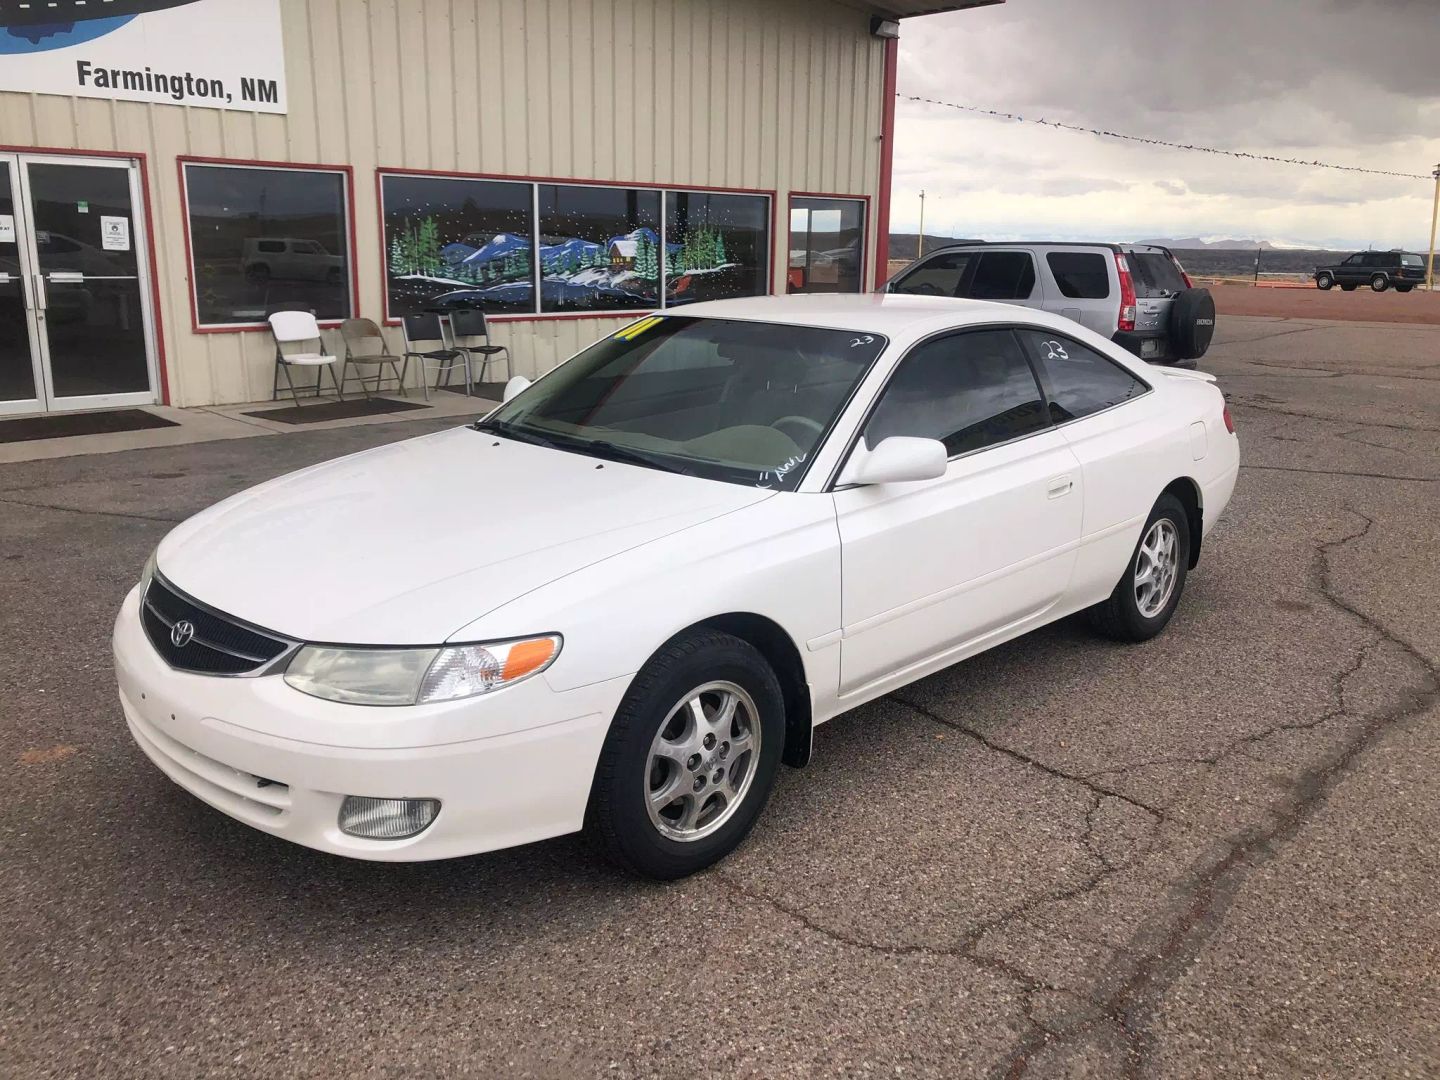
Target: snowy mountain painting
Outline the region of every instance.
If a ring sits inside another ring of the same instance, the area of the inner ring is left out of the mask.
[[[667,292],[673,303],[689,299],[696,275],[719,274],[737,265],[728,260],[721,231],[702,226],[667,244],[662,255],[658,233],[646,225],[598,242],[574,236],[542,236],[539,248],[542,311],[643,308],[658,306],[662,264],[669,281]],[[472,234],[443,242],[434,217],[409,220],[391,233],[387,263],[393,300],[392,312],[436,306],[482,306],[489,310],[533,310],[532,244],[529,237],[507,232],[486,236]]]

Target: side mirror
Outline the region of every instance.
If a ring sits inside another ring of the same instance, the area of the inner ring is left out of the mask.
[[[503,393],[502,402],[507,403],[532,385],[526,377],[517,375],[511,378],[506,384]]]
[[[866,486],[893,483],[915,482],[939,478],[947,473],[948,455],[944,444],[939,440],[915,437],[893,436],[882,440],[874,450],[870,450],[863,439],[858,443],[838,481],[840,485]]]

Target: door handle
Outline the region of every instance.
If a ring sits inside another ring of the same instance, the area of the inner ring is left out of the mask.
[[[1053,500],[1069,494],[1074,489],[1074,482],[1072,476],[1064,475],[1050,480],[1047,491],[1047,497]]]
[[[44,282],[44,275],[41,273],[35,273],[34,277],[36,292],[35,308],[41,311],[45,310],[47,306]]]

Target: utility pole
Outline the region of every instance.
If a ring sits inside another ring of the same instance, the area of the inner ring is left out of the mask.
[[[1432,212],[1432,227],[1426,280],[1427,290],[1433,292],[1434,286],[1434,268],[1436,240],[1437,221],[1440,221],[1440,165],[1437,165],[1432,174],[1436,181],[1434,208]]]
[[[924,233],[924,223],[925,193],[923,189],[919,192],[920,204],[919,234],[917,240],[917,260],[923,255]],[[1440,198],[1440,181],[1437,181],[1437,198]],[[1437,177],[1440,177],[1440,167],[1437,167]],[[1433,248],[1433,237],[1432,239],[1432,250]]]

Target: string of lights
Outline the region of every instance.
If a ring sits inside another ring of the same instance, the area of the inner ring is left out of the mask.
[[[1320,161],[1224,149],[1126,134],[1114,131],[1034,117],[1027,117],[1005,111],[960,104],[912,95],[896,94],[897,98],[912,102],[934,105],[1001,120],[1028,123],[1136,143],[1243,159],[1312,167],[1347,172],[1419,180],[1432,180],[1430,175],[1343,165]]]

